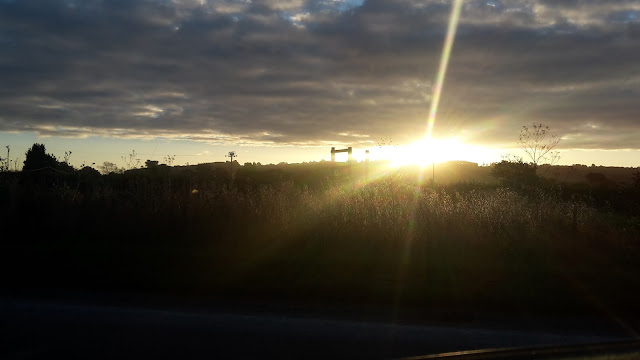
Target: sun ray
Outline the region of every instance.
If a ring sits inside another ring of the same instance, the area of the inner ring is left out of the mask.
[[[438,72],[436,78],[436,82],[433,89],[433,93],[427,123],[427,128],[425,137],[428,142],[431,138],[435,122],[439,104],[450,56],[452,50],[460,15],[461,8],[463,1],[461,0],[454,0],[453,2],[443,49],[441,56]]]
[[[436,118],[438,107],[453,44],[454,41],[462,4],[462,0],[454,0],[452,6],[451,13],[443,50],[441,56],[440,63],[433,92],[427,124],[427,128],[424,141],[417,143],[417,149],[411,149],[411,146],[407,147],[411,154],[416,154],[416,150],[423,150],[417,152],[418,156],[425,156],[424,150],[428,151],[429,156],[432,157],[431,163],[435,162],[434,156],[436,152],[428,150],[434,150],[435,148],[431,138]],[[398,314],[401,299],[405,284],[404,279],[409,266],[408,261],[411,257],[411,246],[413,242],[413,235],[412,228],[410,225],[408,234],[405,240],[404,254],[400,260],[400,270],[396,276],[396,285],[394,303],[392,313],[395,321]],[[417,203],[412,205],[412,213],[415,214]],[[417,161],[412,156],[408,156],[413,164]],[[417,182],[421,181],[421,175],[418,175]]]

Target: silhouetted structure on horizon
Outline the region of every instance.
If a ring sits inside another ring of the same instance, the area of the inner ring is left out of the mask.
[[[352,159],[352,147],[347,147],[349,148],[345,149],[336,150],[335,147],[332,147],[331,150],[331,162],[335,162],[335,155],[336,153],[340,153],[347,152],[348,154],[348,161],[351,161]]]

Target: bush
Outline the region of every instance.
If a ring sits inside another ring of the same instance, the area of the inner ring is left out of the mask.
[[[504,160],[498,163],[492,165],[492,175],[500,180],[501,184],[505,186],[519,188],[530,187],[536,184],[539,179],[536,172],[536,165],[525,163],[520,159],[512,161]]]
[[[46,168],[50,168],[54,169],[58,167],[59,162],[57,160],[53,155],[46,153],[45,145],[35,143],[26,153],[26,158],[24,162],[23,171],[29,171],[41,169]]]

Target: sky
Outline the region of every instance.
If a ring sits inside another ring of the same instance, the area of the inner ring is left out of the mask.
[[[370,149],[373,157],[405,156],[407,151],[382,151],[381,143],[402,149],[424,138],[452,2],[435,0],[0,0],[0,146],[10,145],[12,158],[20,158],[33,142],[44,143],[49,151],[59,157],[72,150],[71,163],[77,166],[108,161],[124,165],[121,158],[135,150],[141,159],[163,160],[166,155],[175,155],[175,164],[225,161],[226,152],[236,150],[239,162],[277,163],[328,160],[330,147],[353,147],[356,159],[363,159],[365,149]],[[640,1],[466,0],[462,6],[432,135],[439,142],[464,144],[465,151],[442,148],[428,151],[455,153],[457,158],[481,163],[499,161],[504,154],[518,154],[516,141],[523,124],[544,123],[560,138],[561,164],[640,166]]]

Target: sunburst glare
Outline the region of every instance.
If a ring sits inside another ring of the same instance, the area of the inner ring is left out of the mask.
[[[457,138],[437,139],[433,138],[430,140],[425,139],[402,146],[390,146],[379,148],[372,152],[372,160],[385,160],[390,161],[390,167],[397,167],[411,165],[423,166],[435,163],[440,163],[450,161],[465,161],[474,162],[479,164],[492,162],[499,158],[494,149],[491,149],[464,143],[461,139]]]

